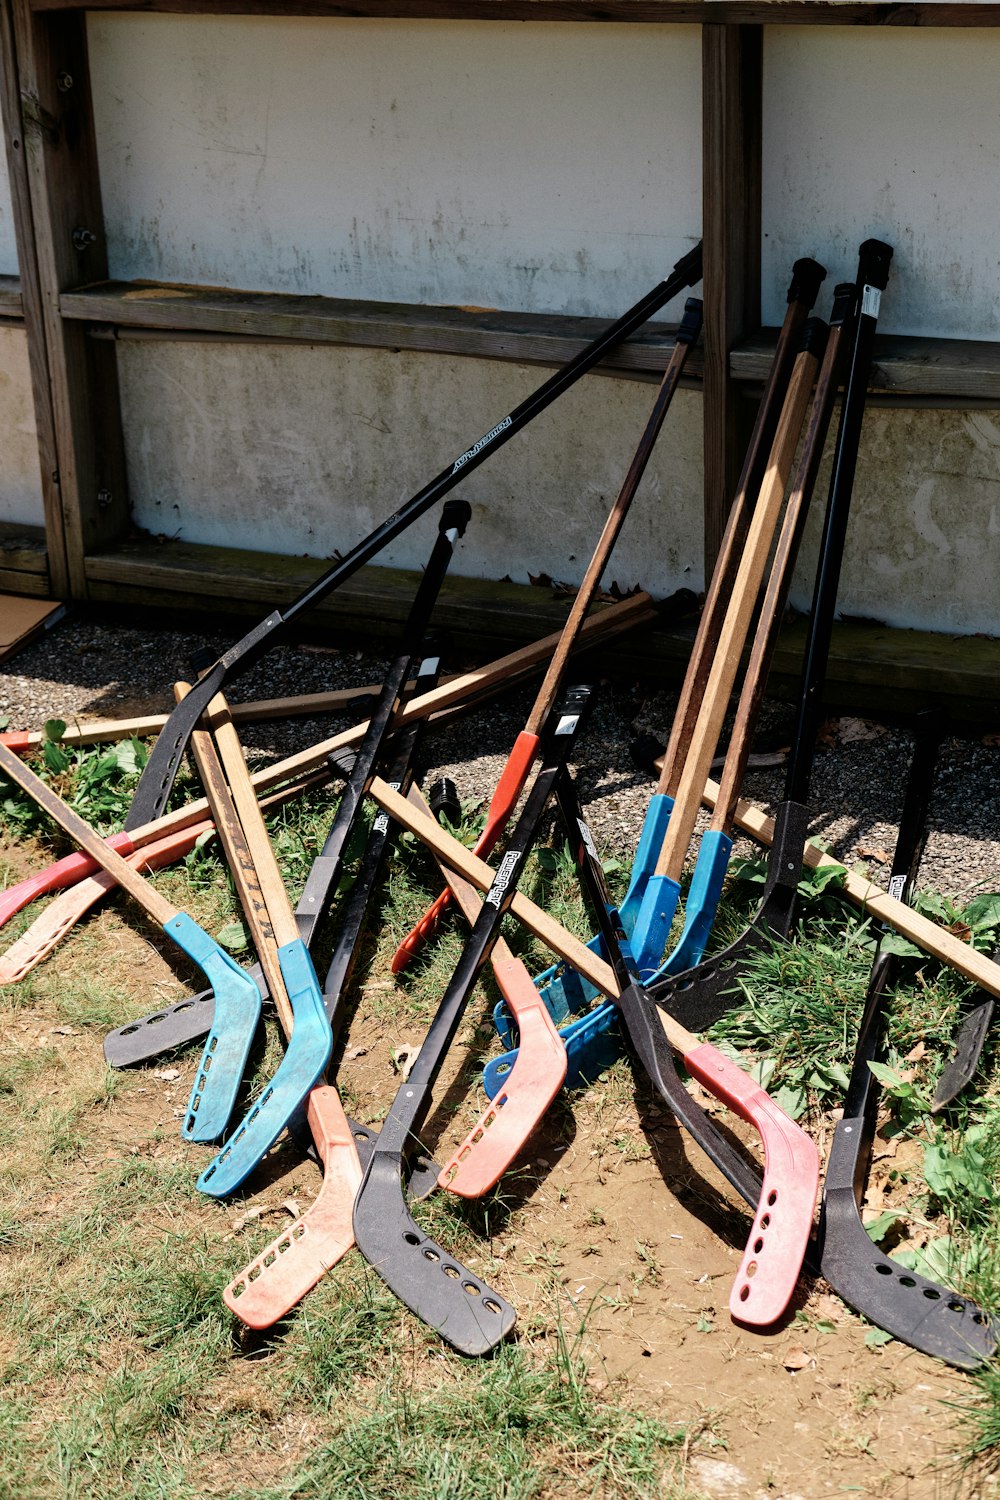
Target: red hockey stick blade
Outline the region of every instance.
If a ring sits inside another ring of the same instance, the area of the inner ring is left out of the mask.
[[[74,852],[56,861],[45,869],[0,893],[0,926],[37,898],[54,890],[61,889],[95,873],[99,868],[95,860],[80,852]],[[124,857],[133,852],[135,846],[128,832],[119,832],[107,838],[106,844]]]
[[[796,1288],[813,1222],[819,1182],[819,1157],[814,1143],[758,1085],[710,1044],[702,1044],[684,1055],[683,1061],[690,1074],[760,1132],[764,1148],[765,1164],[763,1185],[748,1244],[730,1295],[730,1313],[735,1320],[753,1327],[769,1327],[783,1314]]]
[[[494,972],[502,992],[514,1016],[520,1037],[519,1049],[513,1069],[479,1121],[441,1171],[437,1184],[465,1198],[479,1197],[494,1187],[523,1147],[561,1087],[567,1071],[566,1050],[547,1009],[523,962],[509,954],[499,959],[494,956]]]
[[[354,1244],[352,1218],[353,1204],[362,1176],[356,1144],[336,1089],[323,1084],[310,1091],[306,1115],[324,1171],[321,1191],[310,1208],[233,1279],[222,1294],[226,1304],[249,1328],[266,1329],[287,1314]]]
[[[524,786],[539,745],[539,736],[522,731],[514,743],[490,803],[486,825],[472,850],[477,856],[485,858],[492,850],[502,834]],[[451,900],[450,892],[445,889],[400,944],[391,962],[392,973],[399,973],[434,933]]]
[[[51,953],[61,940],[106,893],[117,888],[114,877],[101,870],[71,886],[56,897],[0,958],[0,985],[19,982]],[[130,865],[141,873],[159,868],[181,858],[191,850],[200,835],[214,826],[209,821],[187,827],[153,843],[144,846],[127,857]]]

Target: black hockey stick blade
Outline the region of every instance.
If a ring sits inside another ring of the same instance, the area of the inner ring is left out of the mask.
[[[655,1003],[692,1031],[704,1031],[730,1009],[736,1001],[737,978],[749,953],[787,937],[792,921],[802,865],[802,851],[807,834],[810,811],[798,802],[783,802],[776,811],[774,836],[762,901],[749,927],[729,947],[681,974],[663,976],[652,981],[646,991]]]
[[[866,1232],[858,1211],[855,1184],[864,1133],[861,1119],[843,1119],[837,1124],[826,1174],[823,1203],[825,1229],[821,1265],[822,1275],[847,1304],[909,1346],[961,1369],[975,1369],[996,1354],[1000,1326],[971,1301],[903,1267],[879,1251]]]
[[[938,1113],[954,1101],[975,1075],[986,1039],[994,1017],[996,1000],[980,988],[969,1003],[956,1029],[952,1056],[939,1077],[932,1103],[932,1113]],[[991,954],[994,962],[1000,961],[1000,947]]]
[[[369,1260],[394,1293],[453,1348],[471,1357],[486,1355],[508,1335],[516,1320],[515,1308],[422,1231],[410,1215],[400,1191],[400,1158],[397,1153],[381,1151],[376,1145],[355,1203],[354,1220],[355,1237],[359,1245],[379,1247]],[[422,1259],[421,1275],[414,1275],[414,1257]]]
[[[433,1100],[433,1088],[445,1055],[457,1031],[470,996],[499,935],[552,790],[588,711],[591,689],[576,687],[564,690],[552,708],[543,733],[542,762],[478,916],[422,1044],[413,1072],[399,1089],[382,1126],[381,1136],[354,1201],[353,1222],[356,1245],[403,1303],[461,1353],[474,1357],[488,1353],[507,1335],[516,1320],[515,1309],[421,1230],[408,1210],[401,1188],[406,1165]]]

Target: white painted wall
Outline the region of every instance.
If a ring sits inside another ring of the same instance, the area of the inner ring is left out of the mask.
[[[856,277],[858,243],[873,235],[893,245],[895,253],[880,326],[889,333],[997,340],[1000,334],[1000,34],[996,30],[765,27],[763,153],[763,321],[780,324],[792,261],[810,253],[828,268],[827,294],[817,309],[825,312],[834,283]]]
[[[120,349],[127,454],[136,521],[156,535],[326,557],[357,542],[539,384],[538,369],[504,363],[359,349],[124,343]],[[462,575],[527,580],[530,573],[577,580],[585,567],[651,408],[656,387],[644,383],[595,377],[582,381],[460,484],[457,490],[475,509],[454,570]],[[678,392],[605,579],[626,588],[639,583],[660,594],[701,584],[701,399],[696,393]],[[419,568],[426,560],[437,525],[435,514],[409,530],[379,556],[386,565]]]
[[[36,525],[44,525],[44,514],[26,338],[22,328],[0,326],[0,431],[4,435],[0,453],[0,522]],[[0,151],[0,275],[18,275],[18,265],[9,180],[5,152]]]
[[[0,152],[0,275],[18,275],[17,253],[11,202],[9,177],[5,150]]]
[[[324,294],[614,315],[640,295],[697,236],[700,220],[699,32],[697,28],[107,15],[88,17],[102,174],[113,274]],[[1000,338],[997,252],[1000,235],[1000,38],[993,32],[768,27],[765,42],[764,320],[780,322],[791,261],[809,252],[829,267],[828,289],[854,274],[858,241],[874,233],[897,248],[881,326],[890,331],[959,337]],[[538,370],[377,351],[128,345],[121,359],[131,492],[140,526],[193,540],[324,555],[356,540],[540,381]],[[871,410],[866,424],[841,602],[844,610],[902,626],[1000,633],[999,420],[985,413]],[[606,504],[617,487],[652,393],[648,386],[591,380],[464,483],[478,510],[458,566],[469,574],[579,578]],[[681,395],[650,482],[671,500],[658,517],[641,496],[613,572],[620,582],[663,590],[700,581],[701,463],[698,398]],[[416,567],[427,552],[433,522],[388,552],[385,561]],[[814,518],[795,589],[806,605],[819,518]]]
[[[44,521],[36,431],[30,381],[26,336],[22,328],[0,328],[0,431],[3,435],[2,456],[0,460],[0,521],[42,526]]]
[[[700,236],[700,38],[693,27],[151,16],[90,14],[88,24],[97,132],[112,274],[311,294],[606,315],[626,308],[654,284]]]

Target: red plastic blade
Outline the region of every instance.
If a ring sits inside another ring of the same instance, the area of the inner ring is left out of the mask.
[[[709,1044],[701,1044],[683,1057],[689,1073],[761,1133],[766,1164],[761,1196],[746,1249],[730,1295],[730,1313],[735,1320],[753,1327],[769,1327],[783,1314],[795,1290],[813,1220],[819,1181],[819,1157],[814,1143],[751,1078]]]
[[[494,971],[500,987],[516,1021],[520,1037],[517,1059],[508,1079],[467,1137],[443,1168],[438,1178],[438,1185],[466,1198],[480,1197],[493,1188],[521,1150],[563,1084],[567,1068],[566,1049],[542,999],[522,961],[512,956],[494,961]]]
[[[502,834],[525,783],[538,748],[539,736],[522,731],[516,739],[490,802],[486,825],[472,851],[483,859],[490,853]],[[391,963],[392,973],[399,973],[433,934],[450,902],[450,892],[445,889],[398,947]]]
[[[352,1222],[353,1205],[362,1177],[355,1141],[335,1087],[322,1084],[312,1090],[308,1098],[307,1117],[323,1167],[323,1182],[319,1195],[304,1215],[276,1239],[223,1290],[223,1301],[247,1325],[256,1329],[268,1328],[289,1312],[319,1280],[355,1243]]]
[[[22,979],[53,951],[59,942],[101,897],[116,886],[115,878],[101,870],[61,892],[0,959],[0,984],[15,983]],[[128,863],[139,872],[160,868],[186,855],[201,834],[214,826],[205,821],[181,830],[136,851],[127,857]]]
[[[56,861],[45,870],[28,878],[0,894],[0,926],[35,899],[54,890],[61,889],[93,874],[99,867],[88,855],[76,852]],[[105,842],[124,857],[133,852],[135,846],[128,832],[119,832],[109,837]]]

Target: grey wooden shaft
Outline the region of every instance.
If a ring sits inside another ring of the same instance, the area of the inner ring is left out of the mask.
[[[7,747],[0,743],[0,770],[16,784],[64,830],[78,846],[114,877],[117,883],[133,897],[154,920],[164,926],[180,914],[179,909],[167,901],[115,851],[111,849],[102,837],[43,782]]]

